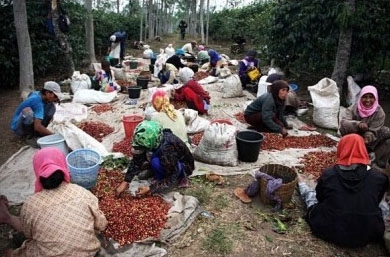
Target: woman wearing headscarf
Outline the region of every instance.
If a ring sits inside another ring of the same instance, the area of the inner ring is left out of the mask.
[[[179,70],[179,76],[183,84],[183,86],[175,90],[174,99],[180,101],[186,101],[188,108],[192,109],[197,110],[199,114],[207,114],[210,107],[210,96],[208,92],[204,90],[202,86],[195,80],[193,78],[195,72],[191,69],[186,67]]]
[[[152,173],[152,178],[149,186],[143,186],[139,188],[136,193],[139,196],[165,192],[176,186],[188,184],[188,178],[192,173],[194,169],[194,159],[189,149],[183,141],[175,135],[168,129],[163,129],[159,122],[146,120],[138,124],[135,128],[132,145],[133,158],[130,163],[124,180],[116,190],[116,195],[119,196],[129,187],[129,184],[135,176],[140,174],[146,161]]]
[[[116,90],[118,91],[122,88],[115,82],[114,72],[111,69],[110,62],[104,59],[101,62],[101,69],[97,71],[94,77],[94,80],[98,82],[99,87],[101,91],[106,92],[112,92]]]
[[[197,58],[197,62],[201,65],[205,64],[205,63],[209,62],[210,57],[209,56],[209,55],[207,51],[203,45],[199,45],[198,48]]]
[[[282,80],[275,80],[270,87],[270,92],[262,95],[258,97],[251,103],[247,107],[244,112],[244,117],[247,123],[253,126],[257,130],[261,132],[281,133],[285,138],[288,134],[287,129],[288,125],[284,116],[285,100],[287,95],[289,91],[289,86],[286,81]]]
[[[385,123],[386,114],[378,102],[378,95],[377,90],[374,86],[368,85],[361,89],[357,102],[346,109],[344,116],[340,121],[339,128],[341,135],[344,135],[352,133],[356,133],[362,136],[373,163],[379,167],[384,169],[390,158],[390,129],[384,125]]]
[[[177,74],[178,76],[178,71],[176,67],[173,64],[169,63],[163,63],[161,71],[158,74],[158,78],[160,79],[160,83],[161,85],[166,84],[177,84],[178,82],[178,80],[176,78]]]
[[[164,90],[157,90],[152,97],[152,102],[153,106],[157,113],[152,116],[151,120],[159,122],[163,128],[169,129],[184,142],[185,142],[188,147],[189,145],[187,132],[187,128],[185,123],[185,119],[182,113],[178,110],[176,110],[172,104],[170,104],[169,98],[167,94]]]
[[[176,50],[175,54],[167,59],[166,62],[167,63],[174,65],[178,71],[181,68],[186,67],[186,66],[182,60],[182,58],[184,55],[184,51],[181,49],[177,49],[179,50]]]
[[[219,71],[222,66],[222,58],[220,54],[216,51],[212,49],[209,49],[208,52],[209,58],[210,56],[210,61],[208,69],[206,71],[210,73],[211,76],[217,76],[219,75]]]
[[[247,54],[244,59],[241,60],[239,64],[239,75],[243,90],[244,89],[246,89],[246,85],[252,81],[257,79],[260,77],[261,73],[259,71],[259,77],[253,79],[248,75],[248,71],[249,72],[256,69],[260,71],[259,66],[259,61],[256,57],[257,53],[255,50],[249,50]]]
[[[103,231],[107,225],[107,221],[103,213],[99,210],[98,199],[89,191],[75,184],[70,184],[70,175],[68,170],[64,153],[57,148],[51,147],[46,147],[36,152],[33,158],[33,165],[36,178],[35,187],[35,194],[29,197],[24,203],[21,210],[20,217],[13,216],[8,211],[5,201],[0,201],[0,223],[7,223],[14,227],[18,231],[23,232],[26,239],[20,247],[12,251],[11,256],[94,256],[100,249],[100,242],[97,237],[95,231]]]
[[[315,190],[309,188],[305,182],[300,177],[298,185],[300,192],[307,206],[307,213],[305,218],[309,225],[313,234],[318,237],[329,242],[342,246],[351,247],[361,247],[372,242],[379,242],[383,237],[385,229],[384,221],[382,217],[382,213],[379,205],[388,187],[388,179],[384,174],[372,169],[367,166],[370,162],[363,138],[356,134],[349,134],[341,138],[337,147],[337,161],[335,165],[326,169],[318,180]]]

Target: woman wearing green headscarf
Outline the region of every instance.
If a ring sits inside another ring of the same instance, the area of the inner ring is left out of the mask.
[[[117,197],[124,191],[128,189],[129,184],[135,176],[141,173],[145,162],[147,162],[152,173],[153,177],[149,186],[140,187],[136,193],[139,196],[156,193],[164,192],[180,184],[188,184],[188,178],[192,173],[194,169],[194,159],[189,149],[183,141],[172,133],[170,129],[163,129],[159,122],[146,120],[137,125],[134,132],[132,146],[133,158],[130,163],[124,180],[116,190]]]

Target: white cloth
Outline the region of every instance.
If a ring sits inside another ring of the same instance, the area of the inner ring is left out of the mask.
[[[119,59],[120,57],[120,43],[111,43],[111,50],[109,54],[110,57]]]

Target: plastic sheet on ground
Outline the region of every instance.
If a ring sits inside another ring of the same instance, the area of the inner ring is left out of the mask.
[[[114,110],[99,114],[92,111],[90,107],[69,105],[71,116],[83,117],[82,121],[98,121],[103,122],[114,128],[114,132],[105,137],[101,143],[103,151],[111,152],[113,144],[123,140],[125,136],[122,118],[125,115],[135,114],[144,116],[144,108],[150,99],[149,90],[142,90],[136,105],[126,104],[129,98],[127,94],[119,94],[110,104]],[[32,168],[32,157],[36,150],[29,147],[24,147],[7,161],[0,169],[0,194],[6,195],[12,203],[22,203],[28,195],[32,195],[35,178]],[[329,151],[335,150],[335,148],[325,148],[301,149],[286,149],[282,151],[268,151],[260,150],[258,161],[252,163],[240,162],[236,167],[226,167],[198,162],[195,163],[195,169],[192,176],[197,176],[209,173],[215,173],[221,175],[253,174],[263,165],[272,163],[290,166],[297,166],[302,156],[309,152],[318,150]],[[236,119],[236,114],[243,112],[246,107],[256,97],[245,90],[242,97],[230,98],[222,98],[222,80],[202,85],[211,95],[211,108],[207,115],[200,116],[210,121],[217,119],[227,119],[231,121],[238,131],[247,130],[248,124],[243,123]],[[171,213],[172,230],[162,231],[161,242],[171,242],[183,232],[191,223],[198,213],[198,203],[189,196],[182,196],[174,192],[165,197],[174,203]],[[167,252],[150,242],[133,244],[121,252],[112,252],[110,256],[164,256]],[[304,123],[297,118],[288,120],[294,128],[288,131],[290,135],[305,136],[319,133],[315,131],[302,131],[298,128]],[[62,117],[58,123],[63,125],[70,120],[64,121],[65,111],[61,110]],[[53,123],[53,128],[61,131],[58,124]],[[88,116],[83,116],[86,107]],[[150,88],[152,83],[148,83]]]

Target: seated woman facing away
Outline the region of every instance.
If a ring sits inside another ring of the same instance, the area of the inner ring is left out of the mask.
[[[381,241],[384,235],[385,227],[384,222],[379,204],[385,193],[389,185],[386,175],[368,167],[369,159],[367,151],[362,137],[356,134],[350,134],[341,138],[337,147],[337,161],[335,165],[326,169],[318,180],[318,184],[314,190],[308,187],[301,177],[299,177],[298,187],[301,195],[305,202],[307,207],[306,220],[315,236],[338,245],[348,247],[362,247],[369,243],[377,242]]]
[[[180,111],[175,109],[173,105],[169,103],[169,98],[164,90],[157,90],[152,97],[152,102],[153,106],[157,113],[153,114],[151,120],[157,121],[161,124],[163,128],[169,129],[184,142],[190,147],[187,133],[187,129],[184,116]]]
[[[33,161],[33,165],[36,178],[35,185],[35,193],[26,200],[23,205],[21,210],[20,217],[12,215],[8,212],[6,200],[0,198],[0,223],[6,223],[11,225],[16,231],[23,232],[26,239],[20,247],[14,250],[9,250],[5,256],[29,256],[33,257],[52,256],[95,256],[100,249],[101,245],[97,235],[98,231],[103,231],[107,225],[107,221],[103,213],[99,210],[98,199],[88,190],[75,184],[70,183],[70,177],[64,153],[56,147],[45,147],[34,154]]]
[[[192,69],[186,67],[179,70],[179,76],[183,84],[183,86],[175,90],[174,99],[180,101],[186,101],[188,108],[192,109],[197,110],[199,114],[207,114],[210,107],[210,96],[208,92],[203,89],[202,85],[197,82],[197,81],[193,79],[194,73]]]

